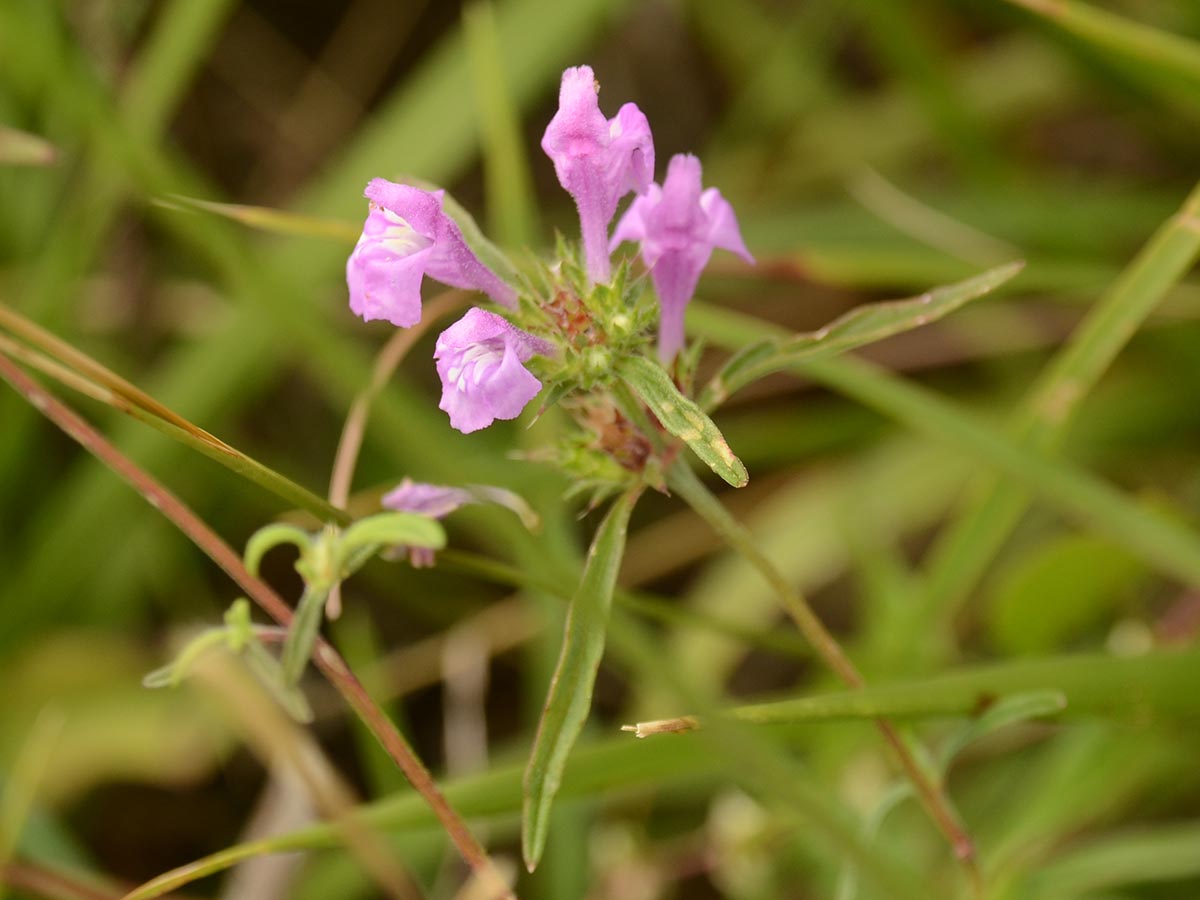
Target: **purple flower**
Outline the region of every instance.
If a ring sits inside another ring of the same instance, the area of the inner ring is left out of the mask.
[[[401,512],[410,512],[428,516],[439,520],[464,505],[478,502],[474,496],[465,489],[415,482],[406,477],[398,486],[383,497],[381,502],[384,507]],[[409,547],[396,549],[407,550],[410,563],[415,568],[425,568],[433,565],[436,558],[433,548]]]
[[[488,427],[495,419],[515,419],[541,388],[541,383],[522,365],[536,354],[549,355],[555,351],[552,345],[520,330],[498,315],[473,307],[466,315],[439,336],[435,349],[436,368],[443,385],[440,408],[449,414],[452,427],[465,434]]]
[[[406,476],[399,485],[382,498],[382,506],[393,510],[420,514],[436,519],[441,519],[465,505],[488,502],[504,506],[516,513],[527,528],[535,531],[540,525],[539,518],[527,502],[515,493],[498,487],[473,485],[461,488],[415,482]],[[432,566],[436,559],[434,550],[428,548],[406,547],[409,557],[411,565],[418,568]]]
[[[574,197],[579,213],[588,275],[592,282],[608,282],[610,275],[607,230],[620,198],[632,190],[645,191],[653,180],[654,162],[653,139],[645,116],[633,102],[622,106],[616,117],[606,120],[598,106],[598,86],[591,67],[581,66],[563,71],[558,110],[547,127],[540,146],[553,162],[560,184]]]
[[[650,272],[660,303],[659,356],[668,363],[684,344],[684,310],[693,295],[701,273],[716,246],[734,252],[750,263],[754,262],[742,239],[733,209],[716,188],[702,189],[700,161],[694,156],[681,154],[672,157],[663,186],[651,185],[648,192],[636,198],[618,224],[612,237],[611,248],[626,240],[640,241],[642,258]]]
[[[431,192],[377,178],[371,181],[363,193],[372,203],[360,238],[346,265],[351,310],[365,320],[384,319],[399,327],[411,327],[419,322],[421,314],[420,286],[424,274],[453,287],[484,292],[499,304],[514,308],[516,304],[516,292],[478,259],[466,243],[458,226],[442,209],[444,191]]]

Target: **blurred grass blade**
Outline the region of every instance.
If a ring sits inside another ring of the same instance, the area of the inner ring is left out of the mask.
[[[39,136],[0,124],[0,166],[27,166],[42,167],[54,165],[58,161],[59,151],[54,145]]]
[[[1027,487],[1063,512],[1108,536],[1163,572],[1173,575],[1189,586],[1200,587],[1200,535],[1174,518],[1137,504],[1120,491],[1088,473],[1014,441],[978,417],[924,389],[864,361],[845,356],[839,359],[809,360],[790,366],[796,373],[826,385],[919,431],[941,440]],[[717,345],[736,348],[781,333],[778,327],[744,315],[694,302],[688,328]]]
[[[1200,42],[1147,26],[1076,0],[1007,0],[1013,4],[1042,16],[1065,30],[1098,46],[1143,65],[1149,70],[1178,78],[1195,91],[1200,91]],[[1197,93],[1192,99],[1200,98]]]
[[[989,697],[1050,690],[1068,698],[1064,716],[1123,718],[1143,726],[1160,718],[1187,721],[1200,719],[1200,694],[1191,688],[1200,678],[1200,651],[1159,652],[1131,659],[1096,654],[1060,657],[949,670],[931,679],[872,686],[861,691],[840,691],[742,708],[738,718],[789,734],[819,723],[872,718],[882,714],[894,717],[973,715]],[[660,789],[718,773],[729,766],[698,734],[663,740],[635,741],[625,737],[578,746],[564,770],[560,797],[609,797],[640,788]],[[332,847],[339,843],[335,829],[323,824],[262,840],[236,845],[167,873],[131,892],[124,900],[150,900],[261,854]],[[445,797],[466,816],[504,818],[521,807],[522,771],[511,765],[446,783]],[[398,833],[438,827],[433,814],[418,797],[407,791],[362,807],[362,821],[377,829]]]
[[[928,324],[991,292],[1017,275],[1025,265],[1023,261],[1015,261],[961,282],[932,290],[918,297],[902,300],[869,304],[855,308],[819,330],[782,339],[771,339],[748,347],[736,354],[712,380],[700,395],[699,404],[708,411],[739,389],[760,378],[806,360],[830,356]]]
[[[1006,727],[1033,719],[1049,717],[1058,714],[1067,708],[1069,702],[1067,696],[1059,690],[1046,689],[1032,691],[1003,697],[988,706],[984,712],[951,737],[949,741],[939,750],[939,761],[944,774],[957,756],[970,744]]]
[[[0,333],[0,350],[52,377],[68,387],[107,405],[208,456],[232,471],[324,521],[349,522],[349,516],[315,494],[199,427],[93,359],[0,302],[0,326],[45,350],[48,356],[6,339]]]
[[[287,211],[268,207],[211,201],[174,194],[158,200],[158,204],[166,208],[207,212],[235,221],[253,229],[279,235],[324,238],[351,245],[356,242],[361,232],[361,226],[352,222]]]
[[[1166,221],[1078,327],[1065,346],[1046,367],[1037,383],[1018,409],[1013,422],[1020,446],[1049,452],[1060,443],[1076,409],[1173,286],[1183,278],[1200,254],[1200,184],[1196,185],[1176,215]],[[942,533],[932,552],[924,603],[915,605],[909,633],[915,635],[934,627],[935,622],[948,620],[947,610],[963,600],[972,590],[1028,506],[1029,498],[995,477],[986,484],[976,500]]]
[[[898,719],[958,716],[976,716],[970,740],[1015,721],[1060,713],[1070,717],[1107,717],[1147,722],[1157,719],[1200,720],[1200,694],[1189,689],[1200,675],[1200,650],[1159,652],[1133,658],[1094,654],[1067,655],[1036,660],[995,663],[944,672],[936,677],[866,687],[859,690],[832,692],[739,707],[728,712],[734,719],[764,725],[799,725],[882,717]]]
[[[509,86],[493,4],[487,0],[475,0],[463,10],[463,28],[470,64],[480,126],[489,230],[495,240],[509,247],[533,246],[538,236],[539,227],[525,140]]]
[[[658,363],[641,356],[628,356],[617,364],[617,374],[649,408],[666,430],[686,443],[698,457],[726,482],[737,488],[745,486],[750,478],[742,462],[735,456],[720,431],[700,406],[681,394],[671,378]]]
[[[61,736],[65,723],[65,714],[57,708],[49,707],[42,709],[34,721],[32,729],[22,742],[16,757],[0,783],[3,789],[0,799],[0,871],[15,857],[22,833],[43,783],[47,776],[54,748]],[[4,895],[3,879],[0,879],[0,897]]]
[[[522,849],[526,866],[532,873],[541,858],[548,835],[552,804],[559,791],[570,752],[589,714],[595,677],[603,654],[615,585],[624,551],[628,521],[640,491],[633,490],[623,494],[615,501],[598,528],[590,548],[580,584],[568,613],[563,644],[525,773],[522,824]]]
[[[143,138],[161,133],[195,73],[203,65],[217,35],[234,5],[234,0],[177,0],[162,6],[153,29],[134,63],[121,99],[124,124],[133,133]]]
[[[1200,876],[1200,824],[1192,822],[1150,824],[1139,829],[1105,835],[1089,840],[1080,847],[1073,848],[1028,879],[1027,890],[1020,895],[1035,900],[1100,896],[1097,892],[1128,886],[1157,884],[1188,880],[1194,888],[1194,879]],[[1183,896],[1193,891],[1182,884],[1179,889],[1186,893],[1168,892],[1161,896]]]
[[[1020,249],[958,220],[904,192],[873,169],[868,167],[848,182],[847,189],[851,196],[868,211],[900,232],[922,242],[928,246],[976,266],[987,266],[1022,255]],[[877,6],[888,7],[895,0],[874,0]]]

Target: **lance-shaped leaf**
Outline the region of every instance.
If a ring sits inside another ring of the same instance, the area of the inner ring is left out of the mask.
[[[758,379],[802,361],[842,353],[930,323],[989,293],[1018,274],[1025,265],[1023,261],[1016,261],[990,270],[967,280],[932,290],[915,298],[869,304],[851,310],[831,323],[815,331],[784,338],[764,340],[746,347],[731,358],[699,396],[699,405],[706,410],[714,408],[737,390]]]
[[[618,363],[617,374],[647,406],[666,430],[687,444],[697,456],[725,481],[735,487],[745,487],[749,479],[746,468],[734,454],[718,428],[699,405],[682,394],[667,373],[659,364],[641,356],[630,356]]]
[[[525,775],[522,823],[522,844],[525,863],[530,871],[534,870],[542,854],[547,837],[553,801],[560,787],[570,752],[588,716],[596,674],[603,654],[614,589],[624,550],[629,517],[639,495],[639,491],[630,491],[618,498],[604,518],[593,540],[579,587],[572,600],[566,623],[564,640]]]
[[[281,656],[283,684],[288,686],[297,684],[312,653],[320,628],[328,592],[310,586],[305,589],[298,604],[285,641]]]

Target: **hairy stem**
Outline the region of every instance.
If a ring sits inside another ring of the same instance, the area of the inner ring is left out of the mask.
[[[226,543],[183,502],[123,454],[77,414],[35,382],[8,358],[0,353],[0,376],[46,417],[128,483],[225,571],[260,608],[280,625],[289,626],[293,617],[292,610],[266,583],[250,574],[236,551]],[[425,799],[465,861],[482,880],[495,887],[495,895],[514,898],[479,841],[442,794],[433,777],[388,716],[373,700],[335,648],[323,639],[318,639],[314,662],[374,735],[414,788]]]

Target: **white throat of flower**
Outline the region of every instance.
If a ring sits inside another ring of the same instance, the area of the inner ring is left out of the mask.
[[[462,351],[455,365],[447,369],[447,380],[452,383],[459,392],[466,392],[470,386],[478,386],[493,368],[501,363],[505,350],[503,341],[487,341],[474,344]]]
[[[381,207],[381,212],[388,223],[381,235],[379,240],[388,250],[401,257],[408,256],[432,245],[434,240],[421,234],[405,220],[391,210]]]

